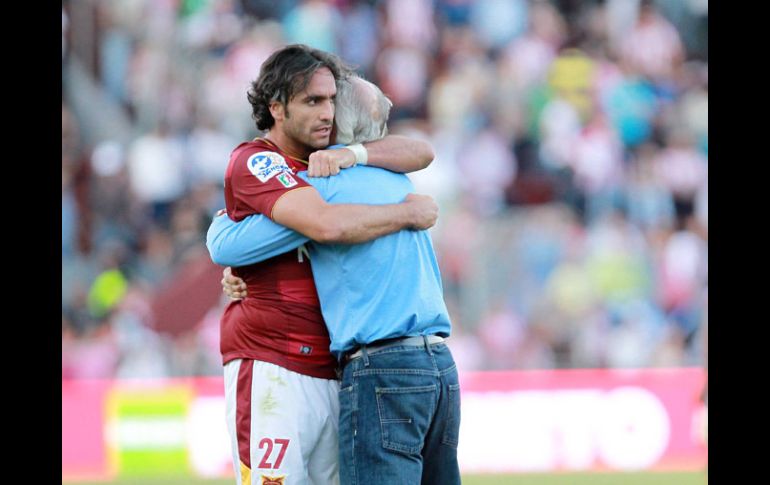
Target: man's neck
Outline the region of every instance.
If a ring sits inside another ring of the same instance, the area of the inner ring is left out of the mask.
[[[264,137],[274,144],[284,152],[293,157],[302,160],[306,160],[312,152],[312,150],[296,142],[283,134],[282,131],[273,126]]]

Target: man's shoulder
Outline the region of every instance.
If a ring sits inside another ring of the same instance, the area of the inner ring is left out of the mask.
[[[396,172],[383,168],[370,165],[356,165],[346,170],[341,172],[358,177],[399,180],[409,180],[405,173]]]
[[[251,158],[255,156],[255,155],[264,154],[271,157],[281,159],[285,161],[288,157],[277,147],[261,139],[254,139],[254,140],[241,143],[232,151],[230,157],[231,161],[237,161]]]
[[[412,190],[412,183],[405,174],[393,172],[382,168],[370,166],[355,166],[342,170],[338,175],[327,177],[318,177],[312,178],[303,173],[299,175],[316,188],[326,201],[341,199],[347,202],[352,201],[359,203],[392,203],[393,201],[379,200],[383,197],[387,198],[394,194],[398,195]]]
[[[233,173],[240,176],[249,175],[256,176],[260,181],[265,182],[273,176],[282,172],[292,172],[292,162],[279,150],[265,143],[256,142],[243,142],[232,152],[230,163]]]
[[[321,184],[322,183],[343,186],[341,185],[355,184],[364,181],[369,181],[389,179],[396,181],[400,180],[407,181],[409,180],[405,174],[391,171],[383,168],[365,165],[356,165],[349,168],[343,169],[336,175],[325,177],[309,177],[306,172],[300,172],[297,174],[313,185]]]

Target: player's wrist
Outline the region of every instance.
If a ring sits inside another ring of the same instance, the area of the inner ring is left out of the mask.
[[[404,220],[405,221],[404,228],[407,229],[413,229],[417,226],[419,219],[419,212],[416,206],[413,202],[407,200],[402,203],[406,212]]]
[[[354,153],[355,157],[355,165],[368,165],[368,152],[363,144],[358,143],[345,147]]]

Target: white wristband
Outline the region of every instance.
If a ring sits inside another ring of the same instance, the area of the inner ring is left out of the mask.
[[[359,143],[359,144],[350,145],[346,147],[354,153],[355,157],[355,161],[357,165],[367,165],[368,159],[368,153],[366,149],[363,145]]]

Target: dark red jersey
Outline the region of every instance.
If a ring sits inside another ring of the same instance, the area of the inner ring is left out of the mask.
[[[233,269],[233,273],[246,281],[249,295],[243,300],[230,303],[225,310],[221,323],[221,350],[224,364],[238,357],[269,362],[306,375],[323,378],[335,378],[336,361],[329,351],[330,340],[322,315],[307,253],[301,247],[263,262]],[[237,222],[248,215],[260,213],[272,218],[272,207],[279,198],[288,191],[311,186],[293,174],[307,168],[306,162],[292,158],[266,139],[240,144],[233,152],[225,176],[225,197],[228,216]]]

